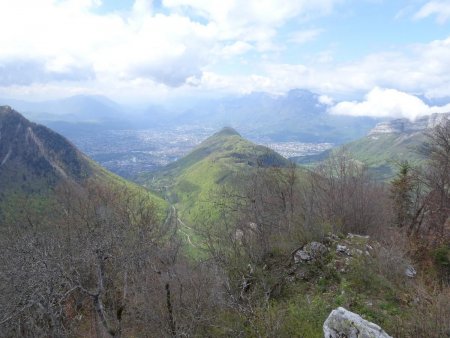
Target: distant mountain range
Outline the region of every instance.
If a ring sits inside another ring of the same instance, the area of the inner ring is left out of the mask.
[[[159,106],[153,106],[140,110],[124,107],[105,97],[97,96],[80,95],[60,100],[33,102],[0,99],[0,104],[7,103],[21,110],[30,119],[45,125],[80,145],[87,139],[94,143],[98,134],[98,142],[103,142],[101,131],[118,130],[140,130],[144,129],[163,130],[180,126],[195,126],[199,128],[219,129],[226,125],[240,130],[245,137],[267,143],[272,141],[327,142],[339,145],[344,143],[357,159],[366,162],[384,177],[392,176],[392,163],[407,156],[415,160],[420,160],[419,155],[411,155],[411,151],[422,143],[423,139],[421,131],[435,124],[442,115],[421,118],[414,122],[404,119],[386,121],[365,117],[330,115],[327,107],[320,96],[309,91],[297,89],[280,96],[274,96],[267,93],[253,93],[248,95],[211,100],[202,100],[176,112]],[[300,163],[316,162],[327,156],[328,152],[319,155],[294,159]],[[109,150],[114,153],[113,147]]]
[[[367,136],[339,147],[338,149],[344,149],[350,153],[353,158],[364,163],[369,166],[376,176],[381,179],[389,179],[395,174],[396,164],[402,161],[407,160],[414,164],[419,164],[424,160],[424,155],[420,152],[426,140],[426,133],[438,124],[442,123],[450,118],[450,112],[442,114],[435,114],[421,117],[413,121],[406,119],[396,119],[391,121],[379,123],[369,132]],[[294,159],[298,164],[311,164],[320,162],[327,158],[331,153],[336,152],[336,149],[331,149],[317,155],[302,157]]]
[[[113,120],[123,118],[123,109],[120,105],[105,97],[101,96],[79,95],[57,100],[30,102],[26,101],[9,99],[0,99],[0,103],[7,104],[22,112],[27,116],[43,120],[56,120],[72,122],[102,122],[108,120]]]
[[[251,137],[261,137],[276,141],[323,142],[342,143],[359,138],[366,134],[379,120],[373,118],[331,115],[327,113],[328,106],[321,102],[320,96],[309,91],[296,89],[282,96],[276,96],[266,93],[254,93],[243,96],[193,102],[190,107],[175,112],[160,106],[151,106],[145,109],[135,109],[122,106],[105,97],[80,95],[60,100],[32,102],[4,99],[0,99],[0,104],[9,105],[23,112],[26,116],[34,121],[45,124],[69,137],[80,131],[92,132],[99,129],[105,130],[118,129],[148,129],[190,125],[217,129],[227,126],[238,128],[245,135]]]
[[[62,134],[72,140],[81,134],[86,133],[92,133],[99,130],[120,129],[127,129],[132,128],[132,124],[128,122],[128,117],[124,114],[125,110],[118,104],[102,96],[77,95],[65,99],[33,102],[10,99],[0,99],[0,105],[8,105],[21,112],[24,116],[33,121],[44,125]]]
[[[282,141],[319,142],[344,143],[363,136],[380,120],[367,117],[359,117],[336,115],[330,115],[326,104],[322,103],[319,95],[306,90],[295,89],[282,96],[275,96],[265,93],[254,93],[236,98],[223,99],[204,102],[194,107],[177,117],[179,123],[191,123],[219,128],[225,125],[240,129],[247,137],[264,136],[273,140]]]

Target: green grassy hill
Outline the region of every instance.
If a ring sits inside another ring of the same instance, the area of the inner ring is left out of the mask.
[[[159,190],[166,195],[167,199],[175,206],[184,220],[189,222],[207,213],[211,194],[221,186],[225,184],[232,184],[236,174],[248,172],[258,167],[286,167],[290,162],[277,153],[266,147],[254,144],[244,139],[233,128],[225,128],[203,142],[188,155],[169,165],[159,173],[155,175],[146,175],[140,178],[147,187]]]

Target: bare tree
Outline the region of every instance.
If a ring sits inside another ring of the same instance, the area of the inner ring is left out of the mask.
[[[351,155],[344,150],[330,156],[324,163],[319,166],[311,176],[312,188],[319,202],[318,208],[323,222],[330,222],[332,226],[332,230],[336,232],[341,231],[361,233],[365,233],[372,232],[390,216],[385,210],[387,194],[383,185],[374,181],[368,171],[365,165],[352,159]]]
[[[41,336],[64,337],[73,335],[117,337],[133,334],[141,336],[186,336],[208,325],[206,306],[211,299],[210,291],[213,287],[202,288],[212,281],[205,268],[192,267],[189,261],[183,258],[174,222],[162,222],[160,212],[150,197],[139,189],[104,185],[91,181],[84,187],[67,184],[58,187],[58,210],[53,219],[38,223],[30,219],[25,222],[19,222],[13,227],[2,227],[0,290],[0,328],[7,336]]]
[[[428,160],[427,165],[423,174],[423,181],[427,188],[428,192],[424,200],[426,217],[427,227],[442,236],[444,233],[446,224],[450,216],[450,121],[446,120],[445,122],[435,127],[432,131],[427,134],[428,139],[424,150],[428,153]]]

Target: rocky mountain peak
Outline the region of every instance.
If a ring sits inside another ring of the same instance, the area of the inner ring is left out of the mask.
[[[450,119],[450,112],[448,113],[436,113],[418,118],[414,121],[405,118],[392,120],[390,121],[378,123],[369,133],[369,136],[378,134],[399,133],[410,133],[422,131],[433,128],[438,125],[449,119]]]
[[[22,115],[13,109],[9,106],[5,105],[6,106],[0,106],[0,122],[4,122],[6,121],[10,122],[15,121],[20,121],[24,122],[27,121]]]

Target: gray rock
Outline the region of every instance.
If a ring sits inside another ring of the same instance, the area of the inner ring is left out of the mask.
[[[323,324],[324,338],[340,338],[344,337],[349,338],[392,338],[379,326],[364,319],[360,316],[341,307],[339,307],[331,312],[329,316]]]
[[[327,247],[323,244],[318,242],[312,242],[307,244],[306,244],[303,249],[305,251],[309,253],[312,257],[316,259],[321,257],[327,253],[328,251]]]
[[[305,262],[321,258],[324,254],[326,254],[328,250],[326,246],[321,243],[317,242],[312,242],[303,246],[303,248],[296,251],[293,256],[294,258],[294,263],[299,264],[297,263],[304,262]]]
[[[336,248],[336,251],[342,253],[346,254],[346,255],[350,256],[351,254],[350,250],[344,245],[340,245],[338,244]]]
[[[299,263],[303,261],[304,262],[309,261],[312,259],[311,255],[307,252],[303,250],[299,250],[295,252],[294,257],[294,263],[298,264]]]
[[[408,265],[405,270],[405,275],[408,277],[413,278],[415,277],[417,273],[414,267],[410,265]]]

